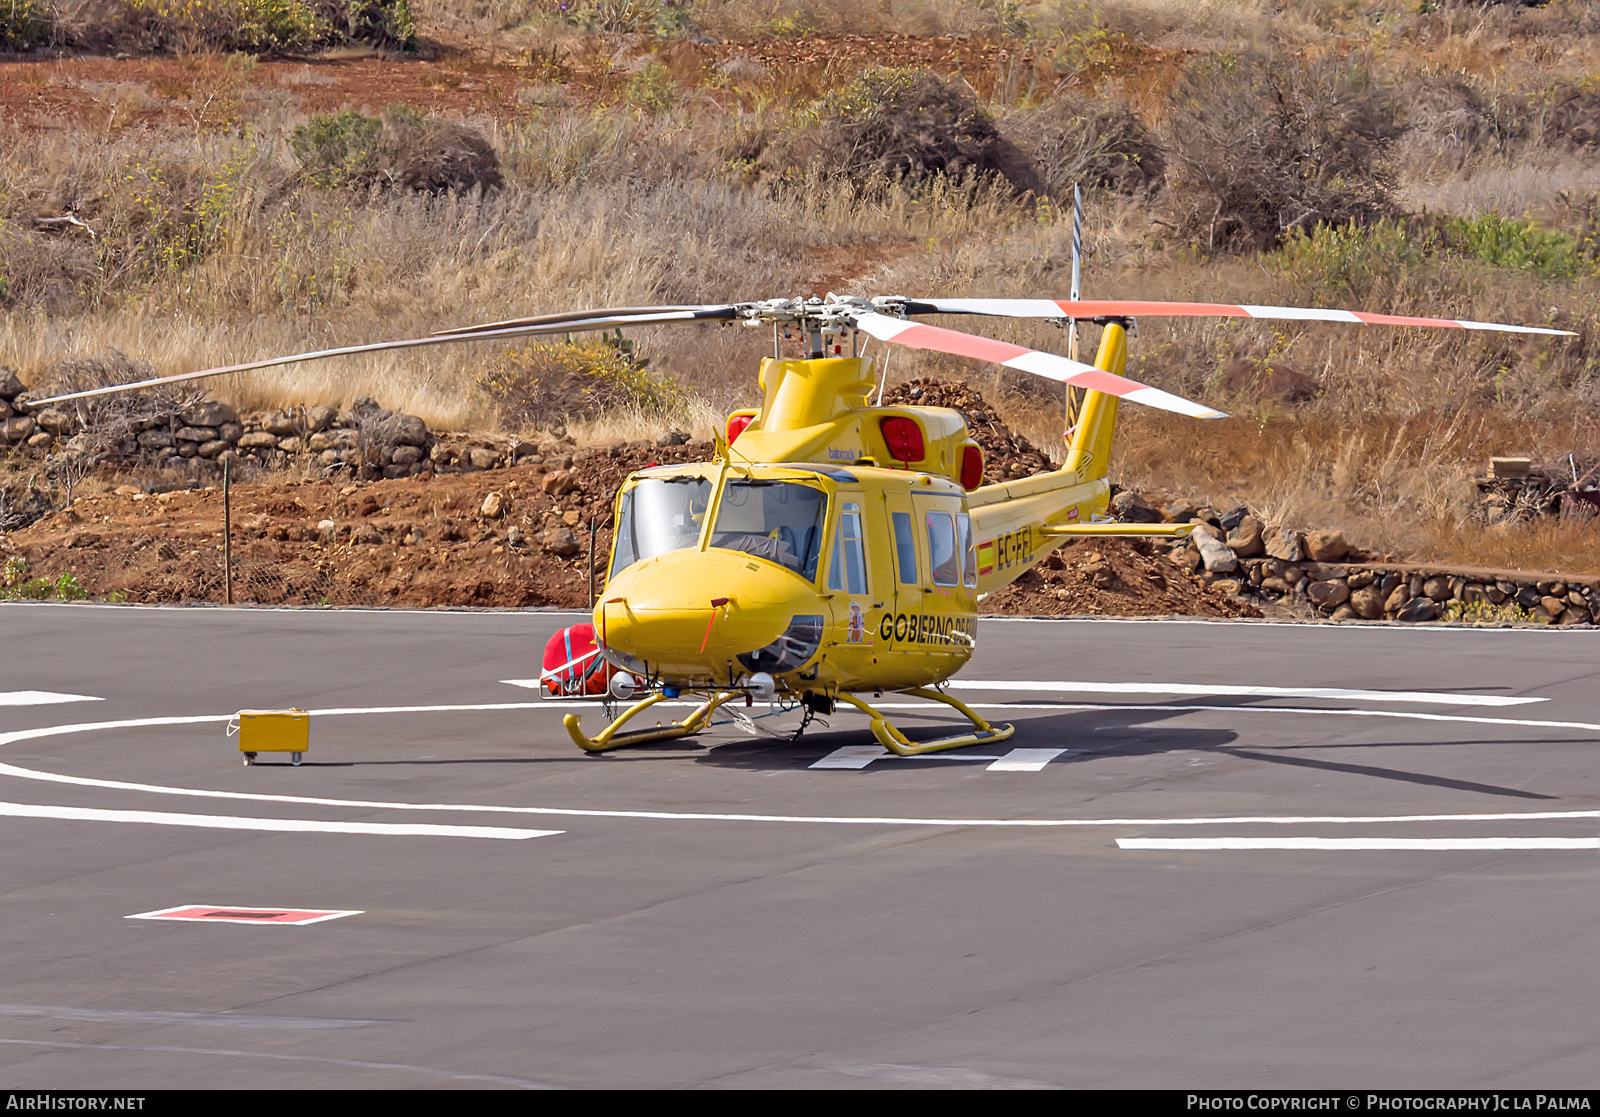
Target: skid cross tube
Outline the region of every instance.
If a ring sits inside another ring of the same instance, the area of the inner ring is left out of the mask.
[[[931,688],[917,687],[899,692],[946,704],[967,717],[974,727],[973,732],[926,742],[912,742],[880,712],[864,701],[846,693],[840,693],[837,698],[868,715],[871,720],[870,727],[877,740],[894,754],[905,757],[914,757],[934,752],[1007,740],[1014,734],[1014,725],[993,726],[961,701]]]
[[[706,729],[715,710],[736,696],[740,692],[724,691],[711,696],[681,721],[658,725],[653,728],[636,730],[625,733],[618,732],[624,724],[640,713],[664,699],[666,695],[660,692],[653,694],[629,707],[594,738],[589,738],[581,732],[579,715],[569,714],[564,717],[563,723],[574,743],[586,752],[597,753],[634,745],[691,736]]]

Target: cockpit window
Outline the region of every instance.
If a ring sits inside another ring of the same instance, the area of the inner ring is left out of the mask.
[[[640,481],[624,494],[610,576],[614,576],[639,561],[674,550],[696,547],[712,492],[712,482],[701,478],[680,478],[648,478]]]
[[[745,552],[781,565],[814,582],[816,577],[827,498],[825,492],[803,483],[730,479],[724,491],[709,546]]]

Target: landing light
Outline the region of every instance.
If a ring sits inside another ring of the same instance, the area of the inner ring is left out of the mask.
[[[636,681],[632,675],[626,672],[617,672],[610,681],[609,688],[611,695],[620,700],[626,700],[632,697],[637,687]]]

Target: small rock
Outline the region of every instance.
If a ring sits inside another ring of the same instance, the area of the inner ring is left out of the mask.
[[[181,413],[180,420],[189,427],[200,427],[215,428],[224,423],[232,423],[237,421],[237,414],[231,406],[216,400],[202,400]]]
[[[1540,604],[1543,609],[1552,617],[1558,617],[1566,608],[1566,603],[1554,596],[1546,596],[1541,599]]]
[[[1379,587],[1370,583],[1351,592],[1348,605],[1362,619],[1371,620],[1382,619],[1385,609],[1385,599]]]
[[[201,458],[210,459],[215,459],[224,452],[231,449],[231,444],[221,438],[201,444],[198,450],[198,454]]]
[[[495,450],[481,447],[475,447],[468,452],[467,459],[473,468],[479,470],[488,470],[494,468],[499,462],[500,456]]]
[[[549,529],[540,535],[539,542],[545,552],[565,557],[577,554],[581,548],[576,535],[565,527]]]
[[[1375,572],[1368,570],[1352,573],[1348,579],[1348,583],[1352,591],[1372,585],[1378,576]]]
[[[244,428],[239,422],[221,423],[217,429],[217,437],[231,444],[237,444],[244,435]]]
[[[237,443],[240,449],[278,449],[278,440],[273,434],[266,431],[258,431],[241,435]]]
[[[39,431],[26,440],[26,445],[31,448],[38,449],[49,446],[55,437],[46,431]]]
[[[1248,507],[1244,505],[1239,505],[1220,515],[1218,519],[1219,525],[1224,531],[1231,533],[1249,513]]]
[[[565,524],[569,526],[578,526],[581,522],[582,517],[580,512],[574,510],[570,510],[562,514],[562,519]]]
[[[1396,619],[1409,623],[1415,623],[1433,620],[1438,614],[1438,609],[1434,601],[1424,596],[1411,598],[1397,612]]]
[[[1344,604],[1351,596],[1349,585],[1342,580],[1313,581],[1307,589],[1307,597],[1317,608],[1330,610]]]
[[[1161,521],[1161,514],[1142,497],[1138,494],[1129,490],[1122,490],[1111,500],[1111,508],[1119,520],[1130,523],[1155,523]]]
[[[382,544],[384,540],[382,535],[375,525],[368,523],[360,526],[352,533],[351,542],[356,544],[371,545]]]
[[[1428,598],[1436,602],[1441,602],[1451,599],[1451,586],[1448,578],[1441,576],[1427,578],[1423,585],[1422,593]]]
[[[293,454],[302,452],[305,448],[305,441],[301,438],[297,436],[281,438],[278,443],[278,448],[284,452]]]
[[[423,458],[423,450],[417,445],[405,444],[396,446],[390,456],[390,462],[396,467],[408,467]]]
[[[299,431],[293,418],[283,411],[273,411],[266,414],[263,418],[261,424],[262,430],[274,436],[285,437],[296,435]]]
[[[1341,621],[1355,619],[1359,619],[1359,614],[1347,603],[1336,608],[1330,615],[1330,620],[1335,621]]]
[[[552,496],[560,496],[577,489],[577,481],[565,470],[558,470],[544,476],[541,486],[543,492]]]
[[[387,479],[398,479],[407,476],[410,471],[410,467],[406,465],[389,464],[383,467],[383,476]]]
[[[336,526],[335,521],[328,519],[324,519],[318,522],[317,527],[319,531],[330,531]]]
[[[1237,579],[1227,578],[1218,578],[1211,583],[1212,587],[1219,592],[1229,595],[1238,595],[1246,584]]]
[[[491,491],[485,498],[480,509],[480,514],[486,518],[498,520],[505,511],[505,500],[503,494],[498,491]]]
[[[1266,545],[1266,552],[1269,556],[1288,562],[1300,562],[1304,557],[1301,534],[1290,529],[1284,528],[1273,533]]]
[[[524,542],[525,536],[521,529],[515,526],[511,526],[508,531],[506,537],[507,544],[512,547],[518,547]]]
[[[323,451],[319,456],[320,463],[325,467],[331,467],[336,466],[342,463],[339,451],[332,449],[328,449]]]
[[[1591,622],[1591,612],[1586,606],[1569,600],[1568,604],[1561,617],[1561,624],[1586,624]]]
[[[330,428],[338,414],[335,408],[325,405],[317,405],[307,409],[305,415],[306,425],[311,432],[320,432]]]
[[[73,426],[73,420],[66,414],[58,410],[51,408],[39,412],[33,416],[37,425],[45,431],[56,436],[63,436],[70,432]]]
[[[19,415],[6,420],[2,429],[6,439],[13,442],[23,441],[33,435],[36,429],[36,425],[33,419],[24,415]]]
[[[185,426],[178,429],[174,434],[174,438],[180,442],[190,442],[199,444],[215,440],[217,436],[217,430],[213,428],[208,428]]]
[[[1400,584],[1393,588],[1384,601],[1384,609],[1385,613],[1397,612],[1411,596],[1406,585]]]
[[[25,391],[25,387],[9,367],[0,367],[0,399],[11,400]]]
[[[1239,558],[1252,558],[1265,554],[1264,528],[1260,521],[1252,515],[1246,514],[1237,519],[1228,531],[1226,542]]]
[[[424,447],[428,441],[429,431],[424,421],[419,417],[408,415],[401,415],[396,417],[394,434],[392,440],[396,446],[413,447]]]
[[[688,433],[678,430],[670,430],[657,437],[656,446],[662,448],[673,447],[687,444],[689,437]]]
[[[1191,537],[1195,539],[1204,567],[1210,573],[1225,573],[1237,570],[1239,565],[1235,553],[1212,534],[1203,534],[1197,530]]]
[[[1292,586],[1281,578],[1268,576],[1264,578],[1260,584],[1261,589],[1266,592],[1281,595],[1287,594],[1292,591]]]
[[[1316,562],[1336,562],[1350,554],[1350,546],[1341,533],[1336,531],[1312,531],[1304,535],[1304,547],[1307,557]]]

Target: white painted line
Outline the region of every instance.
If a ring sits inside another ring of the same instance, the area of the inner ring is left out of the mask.
[[[887,749],[877,745],[870,746],[849,746],[843,747],[808,766],[813,769],[864,769],[875,760],[894,756]]]
[[[103,701],[98,697],[35,690],[0,692],[0,706],[23,706],[55,704],[90,701]]]
[[[1172,818],[1033,819],[927,818],[889,816],[821,816],[593,809],[465,803],[427,803],[363,800],[226,791],[111,780],[46,772],[0,762],[0,776],[77,786],[216,799],[389,810],[649,820],[847,825],[1054,828],[1114,826],[1195,826],[1257,824],[1274,825],[1505,821],[1600,819],[1600,810],[1343,816],[1317,815],[1262,815]],[[1165,712],[1190,714],[1211,711],[1239,714],[1345,716],[1409,719],[1482,725],[1577,729],[1600,734],[1600,724],[1483,717],[1399,711],[1185,705],[1017,704],[972,704],[980,709]],[[233,715],[221,714],[69,724],[0,734],[0,746],[30,739],[111,729],[228,722]],[[534,709],[542,703],[439,707],[385,707],[312,712],[351,714],[433,710]]]
[[[431,824],[402,824],[324,821],[203,815],[177,813],[121,810],[0,802],[0,817],[40,818],[163,825],[249,831],[329,833],[404,836],[468,837],[519,840],[559,834],[563,831],[515,829],[496,827]]]
[[[1341,838],[1311,837],[1124,838],[1116,839],[1119,848],[1131,850],[1379,850],[1394,851],[1417,850],[1522,850],[1541,849],[1564,850],[1600,850],[1600,836],[1571,838],[1553,837]]]
[[[1541,697],[1486,695],[1417,691],[1391,691],[1337,688],[1305,688],[1241,685],[1150,682],[1102,682],[967,680],[956,678],[945,684],[952,689],[1021,692],[1110,694],[1189,694],[1203,696],[1279,697],[1381,702],[1411,702],[1461,706],[1502,707],[1549,701]]]
[[[1016,748],[987,766],[987,771],[1035,772],[1043,770],[1050,762],[1069,750],[1062,748],[1049,749],[1029,748]]]

